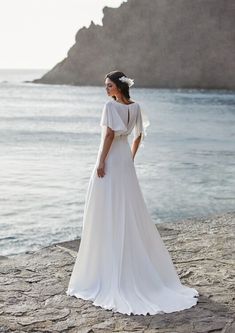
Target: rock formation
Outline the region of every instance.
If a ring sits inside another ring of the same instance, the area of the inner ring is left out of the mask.
[[[235,6],[234,0],[139,0],[130,0],[121,4],[119,8],[104,7],[102,25],[95,25],[92,21],[88,28],[84,27],[77,32],[75,44],[71,47],[66,58],[54,67],[41,78],[32,82],[38,83],[82,85],[104,85],[104,75],[111,70],[118,69],[123,71],[129,76],[135,78],[135,87],[178,88],[234,89],[235,89]]]

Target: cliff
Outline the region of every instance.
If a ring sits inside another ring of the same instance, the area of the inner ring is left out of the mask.
[[[182,283],[196,288],[199,293],[198,303],[191,308],[178,312],[159,314],[150,316],[136,315],[129,316],[103,309],[93,305],[91,301],[86,301],[65,295],[79,246],[79,240],[51,245],[35,252],[28,252],[0,260],[0,332],[4,333],[17,332],[32,332],[109,333],[113,332],[178,333],[235,333],[235,274],[234,270],[235,264],[234,251],[235,233],[233,232],[235,224],[235,212],[199,219],[193,219],[170,223],[163,223],[156,225],[169,251]]]
[[[38,83],[82,85],[103,85],[104,75],[111,70],[118,69],[124,71],[129,76],[135,78],[135,87],[180,88],[231,89],[235,89],[235,4],[233,0],[144,0],[131,0],[121,4],[119,8],[104,7],[102,25],[95,25],[92,21],[88,28],[84,27],[77,32],[75,44],[69,50],[66,58],[61,61],[41,78],[32,82]]]

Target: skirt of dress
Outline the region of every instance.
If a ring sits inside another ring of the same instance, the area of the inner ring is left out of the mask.
[[[105,175],[102,179],[97,176],[96,170],[99,158],[100,150],[88,186],[86,195],[80,246],[70,279],[66,294],[70,296],[92,301],[93,305],[125,314],[145,314],[169,313],[190,308],[197,303],[199,294],[196,289],[181,284],[180,280],[169,253],[162,240],[159,233],[148,212],[137,177],[129,143],[126,136],[115,137],[107,156],[105,164]]]

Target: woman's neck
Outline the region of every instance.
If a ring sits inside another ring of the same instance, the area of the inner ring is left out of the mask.
[[[118,100],[116,96],[116,102],[120,103],[121,104],[132,104],[132,100],[131,102],[129,98],[129,100],[127,99],[121,99],[120,97]]]

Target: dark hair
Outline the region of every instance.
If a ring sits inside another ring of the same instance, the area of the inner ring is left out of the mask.
[[[120,90],[122,94],[123,94],[126,99],[130,99],[129,90],[129,85],[125,82],[120,81],[119,78],[121,78],[123,76],[127,77],[126,76],[123,72],[116,70],[114,70],[105,75],[105,79],[108,78],[115,83]],[[112,97],[116,100],[116,98],[117,97],[113,96]]]

